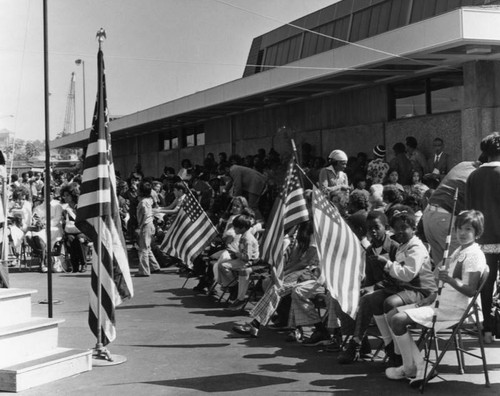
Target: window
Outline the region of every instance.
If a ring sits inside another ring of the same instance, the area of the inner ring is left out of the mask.
[[[186,135],[185,138],[186,144],[185,142],[185,147],[191,147],[195,146],[195,135],[193,134],[189,134],[191,135]]]
[[[160,147],[162,147],[162,150],[165,151],[176,149],[178,148],[178,137],[162,136],[161,139],[161,143]]]
[[[188,127],[183,129],[184,142],[183,147],[191,147],[205,145],[205,138],[204,125],[198,125],[196,126]]]
[[[432,76],[432,77],[409,81],[391,86],[391,93],[392,103],[390,107],[392,113],[390,118],[403,118],[429,114],[435,114],[444,112],[457,111],[461,110],[463,106],[464,89],[463,84],[463,76],[461,72],[456,73],[449,73]]]

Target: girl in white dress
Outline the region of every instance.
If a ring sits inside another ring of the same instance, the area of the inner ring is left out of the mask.
[[[481,212],[474,210],[461,212],[456,218],[455,227],[460,246],[452,255],[449,260],[450,264],[448,268],[439,268],[439,280],[443,283],[438,309],[434,309],[434,304],[425,306],[416,304],[398,308],[399,312],[392,317],[390,324],[401,352],[403,362],[403,366],[387,368],[386,375],[389,379],[398,379],[409,378],[411,386],[418,387],[423,380],[425,363],[419,350],[407,329],[408,325],[418,324],[431,328],[434,314],[436,313],[435,330],[447,328],[457,323],[463,315],[467,306],[479,287],[482,274],[487,267],[485,257],[479,246],[475,241],[481,236],[484,228],[484,217]]]

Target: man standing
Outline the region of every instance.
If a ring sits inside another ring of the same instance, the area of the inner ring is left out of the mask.
[[[257,219],[263,219],[259,209],[259,200],[266,187],[266,177],[261,173],[254,169],[239,165],[233,164],[229,161],[224,164],[226,174],[231,178],[232,182],[233,196],[243,196],[248,199],[249,206],[255,213]]]
[[[487,281],[482,290],[481,297],[482,309],[484,313],[484,339],[485,343],[492,343],[493,318],[491,312],[493,291],[498,272],[500,257],[500,200],[497,198],[500,197],[500,133],[494,132],[484,138],[481,142],[481,150],[488,156],[488,162],[482,165],[469,176],[466,185],[466,200],[467,208],[482,211],[485,221],[483,234],[477,241],[480,245],[482,250],[485,254],[488,267],[490,271]]]
[[[444,141],[440,138],[435,138],[433,142],[434,154],[428,161],[426,169],[427,173],[424,177],[424,180],[430,187],[435,189],[448,172],[449,168],[449,155],[443,152],[444,146]]]
[[[480,157],[479,161],[465,161],[458,164],[450,170],[436,189],[429,199],[429,204],[424,210],[422,219],[423,223],[425,236],[431,247],[431,255],[434,265],[438,265],[442,260],[447,236],[452,215],[455,191],[458,187],[458,198],[455,213],[459,213],[466,208],[465,199],[465,189],[467,178],[479,165],[484,158]],[[453,252],[459,245],[455,232],[451,233],[450,253]]]

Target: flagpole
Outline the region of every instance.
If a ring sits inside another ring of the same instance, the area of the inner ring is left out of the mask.
[[[7,181],[6,176],[2,175],[1,174],[0,179],[2,183],[2,197],[1,201],[3,216],[4,225],[2,229],[2,236],[1,240],[2,246],[0,265],[0,275],[2,279],[2,283],[3,287],[8,288],[9,286],[8,257],[8,245],[7,222]],[[3,159],[3,155],[0,150],[1,159]],[[6,174],[6,168],[5,171]]]
[[[294,158],[297,164],[299,164],[298,152],[297,151],[296,145],[294,139],[291,139],[292,148],[293,152]]]
[[[98,286],[97,295],[97,327],[98,331],[97,338],[97,343],[95,348],[97,357],[102,357],[104,353],[104,355],[109,355],[108,351],[104,347],[102,341],[102,334],[101,327],[102,323],[101,312],[102,290],[101,279],[101,259],[102,255],[101,246],[101,232],[102,210],[102,206],[103,205],[99,204],[99,212],[97,232],[98,239],[97,248],[97,282]],[[99,52],[101,51],[101,47],[104,36],[97,34],[99,48]],[[99,191],[102,191],[102,179],[98,176],[99,184]],[[101,84],[100,80],[98,84]]]
[[[97,330],[97,340],[93,355],[93,366],[103,367],[121,364],[127,361],[127,357],[120,355],[112,355],[107,348],[103,345],[102,334],[102,278],[102,225],[103,217],[102,202],[99,202],[99,209],[97,225]],[[106,39],[106,34],[103,28],[101,28],[96,35],[99,47],[99,54],[102,49],[102,42]],[[102,178],[98,176],[98,191],[103,192],[103,182]],[[101,106],[104,106],[104,102],[103,98],[99,98],[99,102]],[[98,79],[102,79],[102,74],[98,71]],[[98,81],[98,86],[102,89],[102,81]],[[105,95],[102,91],[99,95]],[[100,63],[98,67],[103,67]],[[114,177],[114,175],[109,175],[109,177]],[[106,118],[103,122],[107,122]],[[103,113],[107,110],[105,109]]]
[[[47,21],[48,17],[47,8],[47,0],[43,0],[43,25],[44,65],[44,100],[45,122],[45,186],[44,190],[45,194],[46,222],[46,233],[47,243],[46,247],[47,251],[46,255],[48,272],[47,270],[47,282],[48,288],[47,292],[48,315],[49,319],[53,317],[53,304],[52,281],[52,274],[53,270],[52,266],[51,237],[51,219],[50,196],[50,137],[49,114],[49,107],[48,62],[48,27]]]

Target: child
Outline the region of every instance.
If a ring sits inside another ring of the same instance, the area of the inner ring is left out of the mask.
[[[155,227],[153,221],[153,200],[151,196],[152,187],[150,182],[142,182],[139,187],[140,200],[137,207],[137,219],[139,228],[138,233],[139,257],[139,272],[134,275],[137,277],[148,277],[152,273],[157,273],[161,272],[160,267],[153,254],[151,248],[151,240],[155,233]],[[150,264],[152,268],[150,272]]]
[[[393,169],[389,171],[387,175],[387,179],[385,185],[392,185],[396,187],[399,191],[404,192],[404,189],[402,185],[398,182],[399,180],[399,175],[397,170]]]
[[[168,229],[173,223],[181,207],[183,201],[187,192],[187,186],[183,182],[179,182],[174,184],[173,191],[175,198],[171,204],[164,208],[160,208],[156,210],[156,213],[163,215],[165,220],[165,229]]]
[[[401,357],[398,353],[397,347],[393,342],[393,337],[389,325],[390,317],[395,313],[394,309],[400,306],[418,302],[426,298],[437,290],[436,284],[432,270],[429,255],[427,250],[419,238],[415,236],[416,224],[415,216],[410,208],[401,206],[402,210],[396,212],[390,220],[390,224],[394,232],[393,238],[400,244],[396,252],[395,260],[391,260],[381,255],[377,256],[379,264],[386,274],[386,278],[383,283],[383,289],[377,290],[367,296],[375,321],[383,339],[389,359],[389,364],[393,366],[400,366]]]
[[[392,318],[390,323],[402,356],[403,365],[399,367],[388,368],[385,375],[390,379],[398,379],[414,377],[410,382],[411,387],[419,387],[424,378],[425,363],[418,348],[407,330],[407,326],[416,323],[431,328],[433,315],[437,313],[437,320],[435,326],[436,330],[447,328],[458,322],[463,315],[465,310],[480,284],[481,277],[487,266],[485,257],[476,241],[483,233],[484,225],[484,217],[481,212],[474,210],[461,212],[456,218],[455,227],[460,247],[451,255],[449,268],[439,268],[439,280],[444,284],[440,298],[439,308],[435,309],[433,305],[423,306],[419,303],[406,307],[402,307]]]
[[[388,220],[385,214],[379,211],[372,211],[367,214],[366,222],[367,236],[370,242],[362,240],[365,251],[365,258],[366,262],[362,293],[363,295],[359,301],[353,336],[346,348],[338,355],[338,362],[341,364],[348,364],[354,362],[362,355],[366,355],[371,352],[371,348],[365,339],[365,335],[370,323],[372,316],[371,310],[369,304],[370,295],[373,291],[384,287],[384,282],[388,275],[383,271],[386,261],[378,259],[380,255],[389,260],[394,260],[399,245],[395,240],[391,239],[387,232],[389,225]]]
[[[243,215],[238,215],[232,222],[235,233],[241,235],[239,242],[238,251],[230,253],[230,259],[221,263],[219,267],[219,274],[218,279],[222,286],[227,286],[233,280],[232,271],[237,270],[239,274],[238,279],[238,294],[237,298],[231,305],[231,310],[241,310],[245,303],[246,293],[248,289],[250,272],[246,269],[259,259],[259,247],[258,242],[253,235],[251,231],[252,224],[252,220],[249,216]]]

